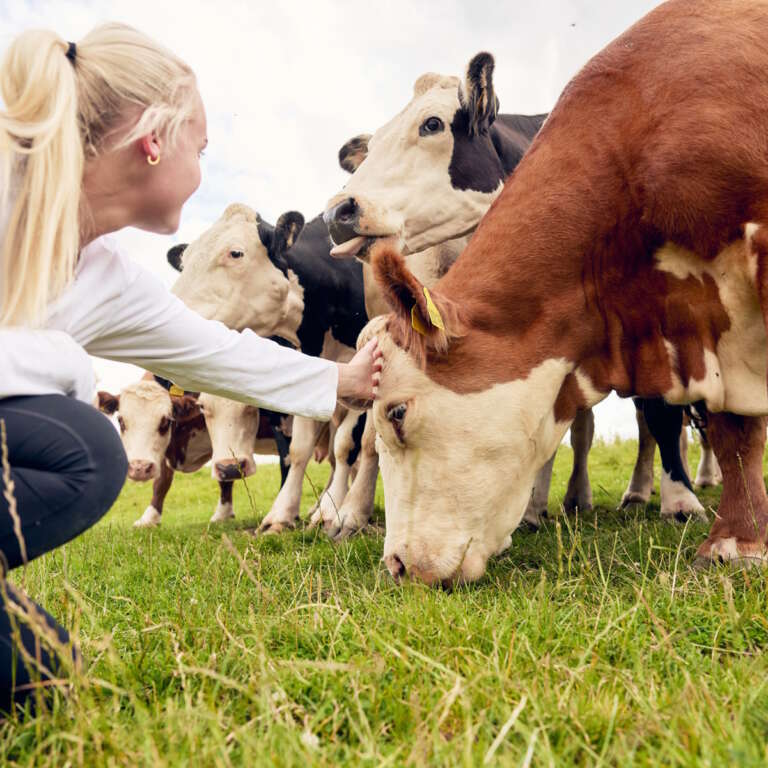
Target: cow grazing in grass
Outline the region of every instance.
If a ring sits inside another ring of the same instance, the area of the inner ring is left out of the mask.
[[[385,360],[374,414],[384,483],[387,527],[383,559],[396,578],[408,572],[429,583],[481,577],[489,557],[504,548],[523,515],[537,468],[549,458],[579,409],[593,406],[610,392],[696,405],[706,416],[708,436],[723,473],[723,491],[716,519],[697,555],[704,560],[765,561],[768,504],[761,470],[768,409],[766,342],[768,243],[768,115],[768,46],[768,3],[672,0],[653,11],[591,60],[567,87],[534,142],[463,253],[428,298],[395,249],[384,244],[372,253],[372,263],[395,311],[374,323]],[[472,437],[476,423],[487,425],[481,436]]]
[[[305,353],[343,362],[353,357],[356,338],[367,321],[363,296],[362,271],[359,263],[333,260],[329,254],[331,244],[326,226],[319,216],[305,226],[303,216],[297,212],[284,213],[273,227],[247,206],[233,203],[206,233],[189,246],[177,246],[168,253],[169,260],[181,273],[173,290],[186,304],[208,318],[221,321],[238,330],[249,328],[259,333],[288,339]],[[275,533],[294,526],[298,520],[304,472],[325,425],[307,418],[293,418],[288,475],[281,490],[259,531]],[[335,434],[331,436],[333,475],[321,497],[312,522],[334,515],[344,496],[358,455],[364,416],[340,407],[332,420]]]
[[[365,134],[353,138],[339,150],[340,166],[354,175],[331,201],[325,215],[335,246],[332,252],[336,257],[355,255],[364,260],[375,238],[395,236],[407,254],[409,269],[429,288],[459,254],[455,240],[441,241],[472,231],[501,190],[504,181],[517,165],[547,116],[497,114],[498,102],[493,86],[493,59],[483,52],[470,61],[463,87],[458,78],[427,73],[416,81],[412,102],[372,136]],[[704,512],[695,495],[679,450],[682,412],[665,411],[660,403],[647,408],[638,407],[638,422],[643,446],[622,505],[648,501],[653,487],[653,457],[655,442],[645,420],[647,409],[656,435],[662,444],[661,516],[677,519]],[[586,463],[594,431],[594,418],[590,409],[578,413],[570,430],[575,462],[563,501],[565,509],[591,509],[592,495]],[[339,513],[325,523],[331,536],[344,536],[358,529],[373,507],[371,475],[378,467],[371,434],[364,441],[361,470],[356,481],[370,490],[364,502],[354,486]],[[554,458],[554,454],[539,472],[525,515],[525,520],[536,527],[546,511]],[[369,265],[364,266],[366,305],[371,317],[384,311],[382,295],[373,286]],[[435,257],[434,249],[450,245],[450,260]],[[711,452],[704,451],[703,467],[711,464]],[[431,263],[440,264],[444,269],[424,269]],[[413,248],[426,246],[428,250],[414,253]],[[698,480],[709,481],[700,469]],[[666,421],[655,418],[663,413],[668,416]]]
[[[253,453],[275,453],[275,443],[272,426],[266,412],[260,413],[258,408],[211,395],[173,395],[153,377],[149,376],[136,383],[126,386],[117,396],[103,391],[98,393],[98,408],[108,415],[117,414],[122,440],[129,462],[128,477],[137,482],[153,481],[152,500],[140,519],[133,524],[138,528],[160,525],[165,498],[171,486],[175,472],[192,473],[212,461],[212,476],[220,486],[220,498],[210,522],[220,522],[234,517],[232,481],[252,475],[255,470]]]

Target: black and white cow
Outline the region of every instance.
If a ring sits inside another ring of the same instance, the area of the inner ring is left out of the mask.
[[[219,320],[238,330],[249,328],[262,335],[287,339],[307,354],[343,362],[353,357],[356,338],[367,320],[364,304],[361,264],[350,261],[336,261],[329,256],[331,244],[326,225],[319,216],[305,226],[303,216],[297,212],[284,213],[273,227],[247,206],[236,204],[229,206],[219,220],[194,243],[169,250],[168,259],[182,273],[172,289],[186,304],[207,318]],[[293,421],[287,479],[259,531],[275,533],[294,526],[298,519],[304,473],[324,424],[297,416]],[[313,516],[315,524],[323,515],[333,514],[347,492],[350,474],[358,454],[363,415],[339,407],[334,415],[333,474]]]
[[[336,257],[353,256],[364,259],[376,238],[395,238],[404,254],[411,254],[472,231],[500,192],[507,176],[511,173],[547,116],[498,115],[498,102],[492,83],[494,62],[490,54],[480,53],[470,61],[465,80],[428,73],[417,80],[411,102],[375,134],[355,137],[340,150],[340,164],[353,174],[342,191],[330,200],[324,215],[335,244],[332,252]],[[680,430],[682,411],[673,418],[676,434],[654,417],[659,409],[649,405],[651,434],[663,443],[662,515],[671,519],[704,513],[680,460]],[[591,411],[582,411],[572,427],[574,467],[564,501],[566,508],[590,508],[592,501],[586,459],[595,426]],[[554,456],[540,471],[525,518],[535,525],[546,506]],[[631,483],[622,504],[648,500],[652,486],[652,453],[640,452],[633,479],[651,477],[651,486]],[[638,423],[645,428],[646,408],[638,408]],[[700,471],[699,476],[706,483],[709,479]]]

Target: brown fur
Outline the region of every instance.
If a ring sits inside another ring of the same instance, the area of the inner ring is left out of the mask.
[[[705,372],[704,350],[713,350],[730,323],[712,279],[678,278],[654,268],[653,253],[670,241],[708,260],[742,235],[745,222],[768,224],[768,51],[768,3],[762,0],[671,0],[650,13],[591,60],[569,84],[528,151],[461,256],[432,292],[439,307],[460,307],[463,335],[452,340],[446,355],[444,345],[413,336],[409,313],[414,300],[422,313],[418,285],[391,252],[380,253],[376,272],[396,310],[389,327],[396,342],[411,350],[433,380],[459,393],[481,391],[497,383],[523,378],[546,359],[565,358],[577,364],[598,391],[649,397],[663,396],[678,375],[685,385]],[[729,439],[721,436],[719,454],[726,484],[719,513],[733,530],[742,531],[746,513],[739,495]],[[555,406],[559,419],[570,419],[582,403],[572,376],[567,378]],[[768,233],[756,240],[764,317],[768,319]],[[750,432],[754,447],[742,457],[756,485],[765,430]],[[679,360],[673,364],[665,350],[665,339],[675,346]],[[726,420],[720,431],[742,430]]]

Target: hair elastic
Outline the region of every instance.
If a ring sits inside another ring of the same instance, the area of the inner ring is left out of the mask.
[[[70,61],[74,66],[77,53],[77,45],[73,42],[68,42],[68,47],[65,55]]]

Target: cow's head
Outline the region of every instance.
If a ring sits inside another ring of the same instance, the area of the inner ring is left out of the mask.
[[[484,573],[488,558],[506,547],[525,510],[536,471],[550,457],[568,425],[555,421],[552,407],[560,387],[572,365],[563,360],[549,360],[524,379],[486,386],[480,376],[469,391],[457,391],[439,375],[440,366],[483,368],[484,356],[493,354],[492,344],[483,350],[474,331],[466,327],[460,309],[433,290],[428,299],[421,284],[408,271],[400,255],[379,246],[372,253],[372,265],[395,313],[369,322],[359,341],[376,335],[384,356],[378,395],[373,410],[385,497],[386,533],[383,560],[396,579],[407,573],[430,584],[474,580]]]
[[[191,395],[172,399],[167,390],[154,381],[146,379],[125,388],[116,396],[102,391],[98,393],[99,408],[108,415],[117,414],[123,444],[129,463],[128,477],[138,483],[150,480],[158,476],[171,439],[173,422],[183,422],[197,417],[200,413],[195,400]]]
[[[480,53],[471,60],[463,83],[457,78],[428,73],[416,80],[413,99],[402,111],[370,137],[365,135],[356,137],[343,146],[338,156],[342,167],[353,174],[341,192],[329,201],[325,215],[331,236],[336,244],[332,255],[364,257],[374,238],[396,236],[408,254],[467,233],[475,227],[501,189],[506,173],[494,144],[491,128],[497,112],[498,105],[492,82],[494,60],[489,53]]]
[[[203,393],[199,396],[198,404],[204,416],[212,447],[212,477],[219,481],[235,480],[249,476],[257,470],[253,457],[254,447],[259,428],[259,409],[254,406]]]
[[[245,205],[231,204],[218,221],[194,242],[186,246],[174,246],[168,253],[168,262],[182,272],[172,291],[190,307],[206,318],[217,320],[236,330],[248,328],[263,336],[280,336],[298,345],[297,331],[303,315],[303,292],[294,273],[288,269],[284,256],[304,226],[303,216],[297,212],[284,213],[274,227],[264,222],[257,213]]]

